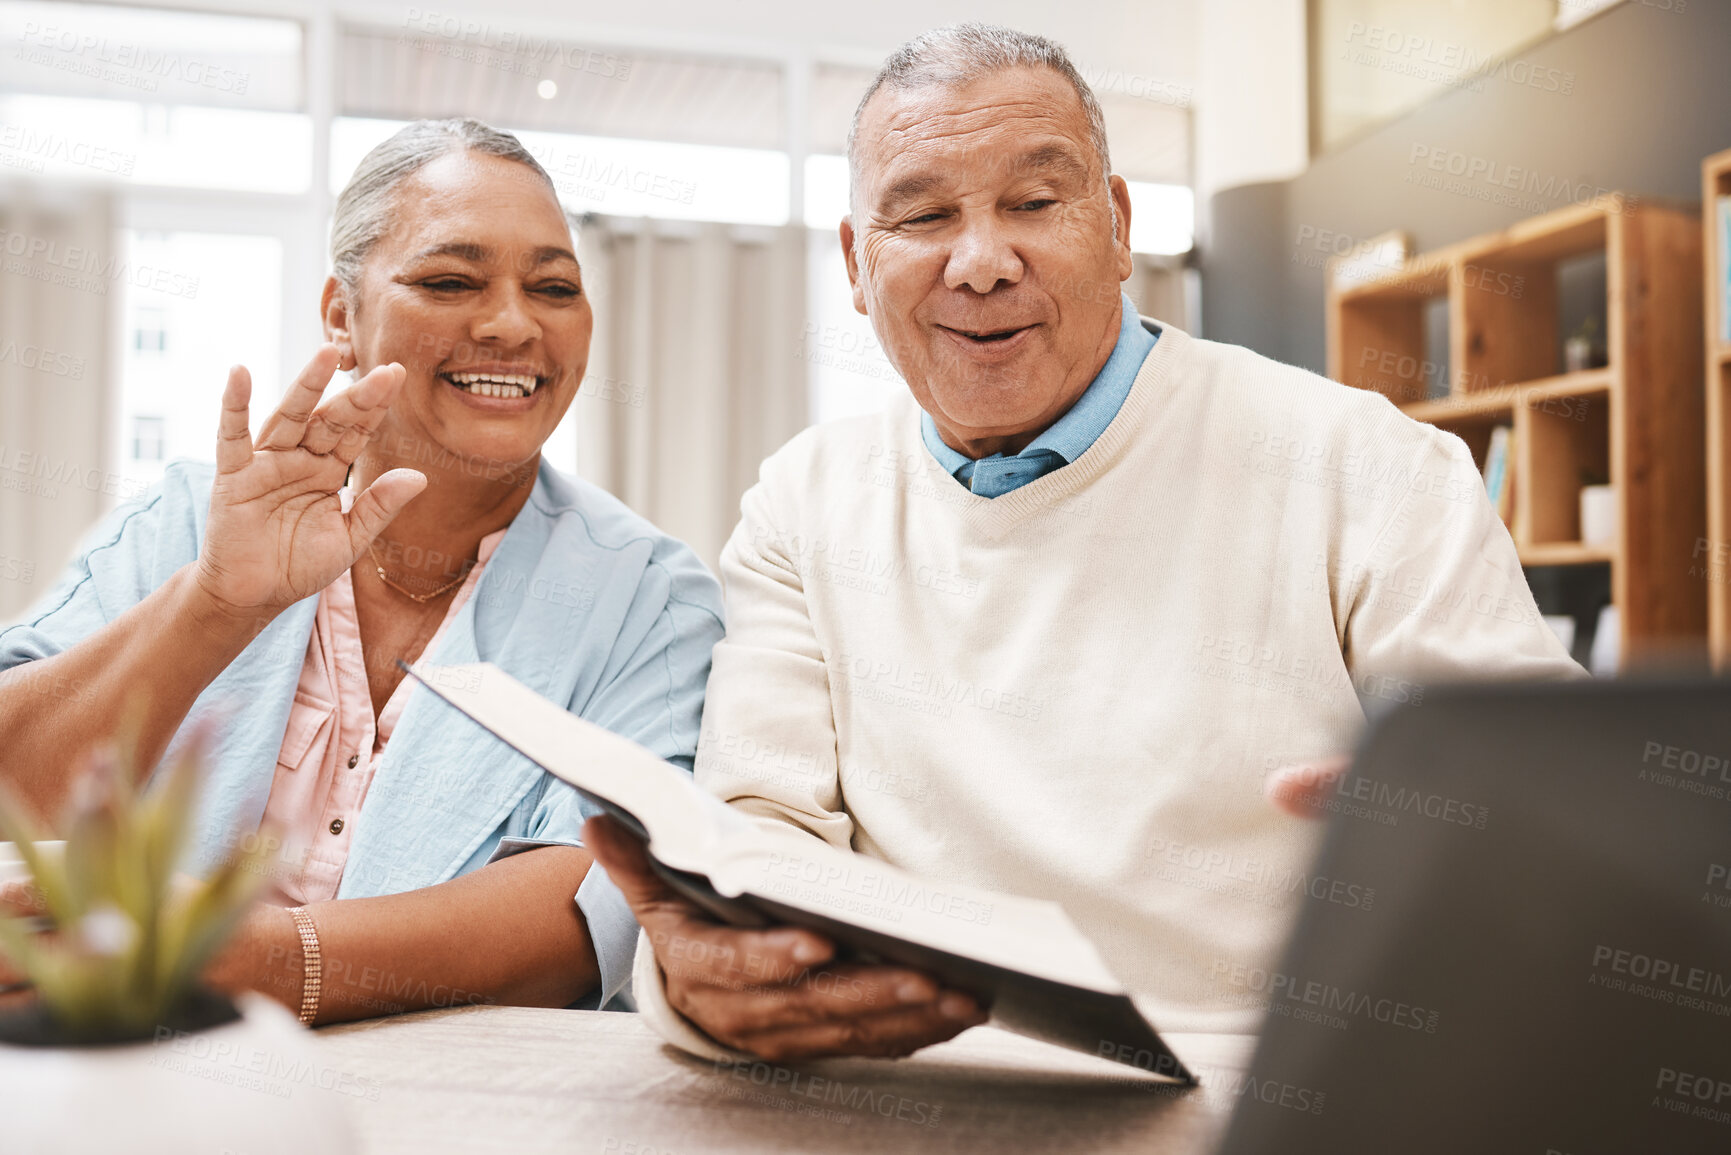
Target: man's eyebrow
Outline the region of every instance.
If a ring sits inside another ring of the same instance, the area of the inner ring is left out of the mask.
[[[946,183],[943,177],[932,173],[907,175],[892,182],[878,198],[877,210],[880,215],[891,216],[909,202],[932,193]]]
[[[1033,148],[1016,160],[1016,170],[1023,172],[1051,171],[1061,175],[1080,180],[1088,176],[1088,166],[1070,146],[1057,143],[1050,143]]]
[[[1090,168],[1071,146],[1059,143],[1049,143],[1034,147],[1014,160],[1014,170],[1026,173],[1047,172],[1077,180],[1086,180]],[[878,199],[877,212],[884,217],[893,216],[907,203],[934,192],[946,183],[942,176],[931,173],[907,175],[891,183]]]

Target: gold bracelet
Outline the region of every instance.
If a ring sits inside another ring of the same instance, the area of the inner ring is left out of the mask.
[[[322,960],[316,928],[308,911],[302,905],[288,908],[298,931],[303,951],[303,985],[299,1021],[304,1025],[310,1025],[317,1014],[321,994]]]

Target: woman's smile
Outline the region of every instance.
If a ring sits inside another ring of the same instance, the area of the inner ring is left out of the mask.
[[[513,413],[526,411],[536,406],[550,391],[543,388],[556,379],[558,373],[538,366],[521,364],[487,364],[459,369],[440,370],[435,373],[436,379],[456,392],[465,405],[490,413]]]

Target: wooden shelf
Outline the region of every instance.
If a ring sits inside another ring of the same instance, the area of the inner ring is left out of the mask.
[[[1704,585],[1708,602],[1708,634],[1714,665],[1722,672],[1731,672],[1731,347],[1719,330],[1729,272],[1724,266],[1717,200],[1731,194],[1731,149],[1706,158],[1703,164],[1703,197],[1705,296],[1704,332],[1708,358],[1705,374],[1706,482],[1707,524],[1703,547],[1691,552],[1690,577]]]
[[[1403,412],[1417,420],[1445,426],[1453,421],[1476,421],[1501,417],[1512,418],[1514,409],[1539,406],[1551,399],[1608,394],[1614,379],[1609,366],[1549,377],[1522,384],[1503,386],[1478,392],[1401,405]]]
[[[1616,550],[1609,546],[1590,546],[1577,542],[1553,542],[1525,545],[1517,548],[1522,566],[1557,566],[1612,563],[1616,560]]]
[[[1425,265],[1411,262],[1403,268],[1357,284],[1338,293],[1341,301],[1411,300],[1423,300],[1442,297],[1448,293],[1450,265],[1431,257]]]
[[[1419,256],[1379,278],[1328,290],[1328,375],[1348,385],[1380,391],[1409,415],[1460,436],[1482,470],[1496,427],[1513,426],[1513,536],[1522,564],[1536,566],[1611,565],[1611,597],[1619,610],[1622,661],[1701,646],[1708,630],[1707,588],[1685,563],[1706,531],[1704,413],[1700,382],[1707,350],[1701,339],[1702,226],[1700,208],[1613,195],[1520,222],[1506,229]],[[1559,279],[1603,254],[1607,367],[1577,373],[1559,373],[1564,321]],[[1611,545],[1590,547],[1580,543],[1580,491],[1607,478],[1616,489],[1618,537]],[[1726,406],[1731,408],[1731,343],[1719,343],[1710,359]],[[1731,543],[1731,469],[1721,471],[1722,540]],[[1717,587],[1724,609],[1727,655],[1731,657],[1731,583],[1730,578]],[[1445,365],[1451,390],[1446,398],[1425,397]],[[1440,346],[1438,303],[1446,303],[1446,353]],[[1712,427],[1731,443],[1730,414]],[[1731,193],[1731,158],[1717,179]]]
[[[1462,247],[1464,260],[1471,262],[1493,261],[1502,262],[1549,261],[1603,250],[1607,243],[1607,222],[1612,215],[1622,215],[1627,202],[1620,196],[1597,198],[1593,204],[1572,206],[1520,222],[1499,233],[1480,238]]]

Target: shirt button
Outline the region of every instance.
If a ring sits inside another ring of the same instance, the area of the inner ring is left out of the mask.
[[[358,754],[354,755],[351,755],[347,762],[347,767],[351,769],[355,768],[358,764],[359,758]]]
[[[332,820],[329,826],[329,830],[332,835],[339,835],[344,828],[344,820],[340,817]]]

